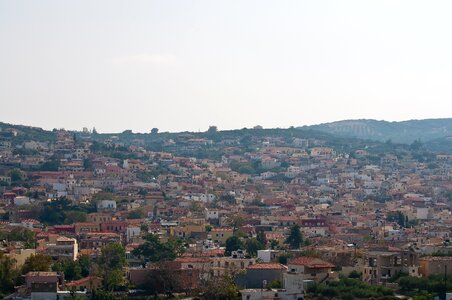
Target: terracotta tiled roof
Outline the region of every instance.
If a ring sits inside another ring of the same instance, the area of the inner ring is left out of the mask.
[[[214,228],[210,231],[215,232],[231,232],[234,230],[231,228]]]
[[[224,256],[225,250],[223,249],[214,249],[210,250],[204,251],[200,254],[202,255],[200,256],[207,257]]]
[[[281,264],[277,263],[264,263],[262,264],[256,264],[248,266],[247,269],[255,269],[272,270],[286,270],[287,268],[287,267]]]
[[[52,276],[56,276],[58,275],[57,272],[48,272],[40,271],[34,272],[35,271],[31,272],[28,272],[25,276],[29,277],[30,276],[41,276],[45,277]]]
[[[69,287],[73,287],[82,285],[86,285],[86,283],[88,283],[92,280],[99,280],[102,278],[93,276],[89,276],[75,281],[67,282],[65,285]]]
[[[201,263],[208,262],[208,260],[207,258],[193,257],[180,257],[175,260],[176,262],[185,263]]]
[[[21,223],[28,223],[39,224],[40,222],[38,220],[34,219],[26,219],[21,221],[23,222]]]
[[[300,265],[305,266],[309,268],[332,268],[335,266],[334,265],[328,262],[322,260],[318,258],[308,257],[300,257],[290,260],[288,264],[293,265]]]

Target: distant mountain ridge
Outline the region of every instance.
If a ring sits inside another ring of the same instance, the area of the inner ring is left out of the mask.
[[[389,140],[400,143],[411,143],[415,140],[419,139],[423,142],[446,138],[452,136],[452,118],[444,118],[440,119],[434,119],[412,120],[396,122],[381,121],[370,119],[366,119],[346,120],[300,127],[302,129],[310,129],[344,137],[349,137],[380,141],[385,141]]]
[[[420,140],[425,143],[428,142],[433,146],[441,148],[452,146],[452,118],[444,118],[440,119],[434,119],[412,120],[396,122],[381,121],[370,119],[345,120],[315,125],[298,127],[301,130],[311,131],[312,133],[325,134],[339,138],[354,138],[384,142],[390,140],[395,143],[402,143],[409,144],[416,140]],[[10,124],[0,122],[0,132],[13,128],[19,132],[21,139],[51,140],[55,140],[55,134],[51,131],[36,127]],[[121,133],[115,134],[99,134],[98,137],[116,135]],[[234,130],[230,131],[219,131],[224,134],[242,130]],[[133,133],[139,135],[146,136],[148,134]],[[175,133],[165,133],[170,135]],[[267,131],[272,129],[263,129]]]

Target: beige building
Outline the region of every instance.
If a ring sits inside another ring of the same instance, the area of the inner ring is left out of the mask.
[[[233,229],[231,228],[213,228],[210,233],[211,239],[215,242],[222,244],[225,244],[226,240],[231,237],[233,236]]]
[[[443,275],[446,271],[447,275],[452,275],[452,257],[444,256],[445,257],[437,256],[428,256],[426,257],[419,258],[419,274],[424,277],[429,277],[427,276],[438,274]]]
[[[19,269],[20,268],[22,267],[25,262],[26,259],[32,255],[34,255],[36,254],[36,250],[34,249],[16,249],[11,252],[7,254],[7,256],[15,261],[15,268]]]
[[[337,273],[332,271],[334,265],[321,259],[312,257],[300,257],[292,259],[288,263],[288,273],[300,276],[305,280],[312,280],[318,282],[323,282],[327,280],[333,280],[337,279]]]
[[[78,244],[76,239],[72,238],[63,237],[59,237],[56,241],[56,243],[54,244],[49,244],[48,243],[47,250],[48,255],[55,259],[69,259],[74,261],[77,259],[78,255]]]
[[[401,272],[407,273],[411,276],[419,276],[419,272],[418,256],[415,252],[407,250],[399,250],[397,251],[370,251],[365,258],[365,265],[363,269],[363,281],[376,284],[385,282],[393,276]]]

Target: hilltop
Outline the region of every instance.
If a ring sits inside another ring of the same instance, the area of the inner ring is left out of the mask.
[[[381,141],[386,141],[390,140],[397,143],[411,143],[415,140],[420,140],[424,142],[443,139],[452,136],[452,118],[446,118],[442,119],[435,119],[413,120],[395,122],[381,121],[369,119],[345,120],[309,126],[304,126],[300,129],[309,129],[323,132],[339,136]]]
[[[347,150],[372,144],[376,146],[389,141],[395,144],[410,144],[419,139],[430,151],[451,153],[452,145],[452,118],[436,119],[414,120],[398,122],[394,122],[360,119],[362,120],[346,120],[323,124],[283,129],[279,128],[273,129],[243,129],[208,132],[185,132],[173,133],[167,132],[153,133],[135,133],[130,130],[126,130],[120,133],[86,133],[78,131],[71,131],[77,138],[94,141],[103,142],[112,138],[127,145],[131,144],[138,139],[142,140],[147,147],[154,150],[163,150],[169,148],[163,146],[169,138],[178,143],[190,138],[208,138],[216,142],[236,138],[246,140],[252,137],[272,136],[284,138],[288,140],[295,138],[307,139],[311,138],[320,139],[326,141],[326,145],[332,146]],[[16,132],[13,143],[21,143],[26,140],[47,141],[55,141],[55,130],[51,131],[36,127],[10,124],[0,122],[0,138],[9,138]]]

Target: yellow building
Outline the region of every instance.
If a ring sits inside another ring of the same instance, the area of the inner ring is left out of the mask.
[[[7,254],[8,257],[16,261],[14,266],[16,269],[20,269],[23,265],[24,264],[26,259],[32,255],[35,255],[36,253],[35,249],[16,249],[11,252]]]
[[[211,231],[211,239],[215,242],[222,244],[225,244],[226,240],[231,237],[233,236],[233,229],[231,228],[213,228]]]

